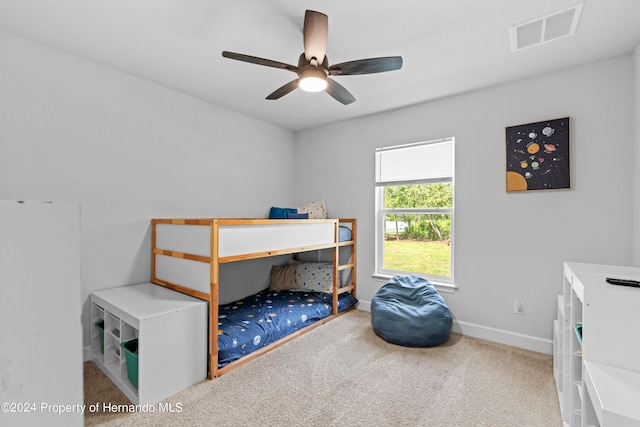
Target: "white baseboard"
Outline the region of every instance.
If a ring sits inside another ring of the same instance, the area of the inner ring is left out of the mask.
[[[452,327],[452,332],[516,347],[546,354],[553,354],[553,341],[550,340],[500,329],[454,320]],[[357,309],[371,312],[371,302],[360,300]]]
[[[357,309],[359,310],[366,311],[370,312],[371,310],[371,303],[372,302],[368,301],[359,300],[358,302]]]
[[[89,346],[84,346],[82,350],[83,360],[83,362],[86,362],[91,360],[91,347]]]
[[[491,341],[546,354],[553,354],[553,341],[532,336],[470,323],[458,321],[454,321],[452,328],[453,332],[459,333],[477,338]]]

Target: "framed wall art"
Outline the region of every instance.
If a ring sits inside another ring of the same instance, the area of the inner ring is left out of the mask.
[[[514,192],[536,190],[544,190],[567,189],[571,188],[570,157],[569,117],[506,127],[506,192]]]

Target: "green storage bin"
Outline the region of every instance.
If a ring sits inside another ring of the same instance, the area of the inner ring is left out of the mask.
[[[575,333],[579,343],[581,347],[582,345],[582,323],[575,323],[574,326]]]
[[[104,354],[104,320],[103,322],[102,320],[94,324],[99,329],[100,335],[100,343],[101,353]]]
[[[121,343],[121,347],[124,349],[126,358],[127,371],[129,380],[135,387],[138,387],[138,338]]]

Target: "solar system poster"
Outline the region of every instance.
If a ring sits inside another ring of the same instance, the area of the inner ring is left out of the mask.
[[[507,192],[538,190],[570,189],[569,124],[569,117],[514,126],[506,128],[506,188]]]

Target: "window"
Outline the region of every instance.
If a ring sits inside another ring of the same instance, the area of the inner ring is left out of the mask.
[[[453,249],[454,177],[454,138],[381,148],[376,150],[376,272],[381,275],[411,274],[421,276],[439,283],[453,283]]]

